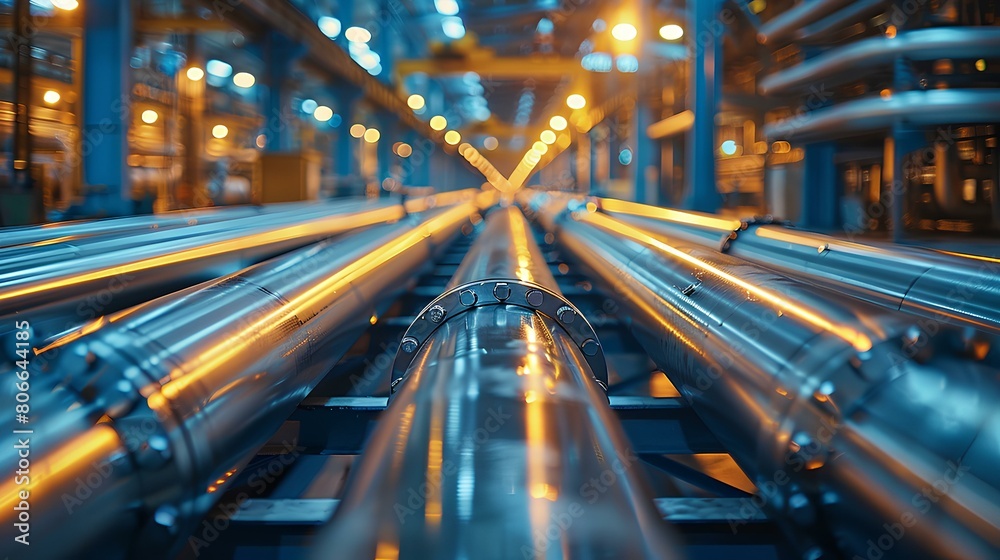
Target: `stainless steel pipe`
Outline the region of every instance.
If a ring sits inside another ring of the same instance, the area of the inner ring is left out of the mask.
[[[807,2],[802,2],[777,15],[760,26],[757,37],[759,43],[776,45],[793,35],[796,30],[804,26],[852,5],[852,0],[814,0]]]
[[[282,213],[246,220],[192,227],[180,232],[190,232],[200,226],[208,230],[204,235],[177,237],[176,232],[167,231],[148,234],[148,243],[112,250],[119,243],[112,240],[87,250],[83,257],[0,273],[0,340],[8,336],[13,320],[29,319],[34,331],[33,340],[40,341],[75,328],[86,321],[198,283],[229,274],[273,256],[349,231],[402,218],[408,210],[397,201],[367,201],[352,200],[318,207],[305,213]],[[436,205],[438,196],[406,202],[406,206],[416,210]],[[471,198],[475,192],[469,190],[447,196],[444,202]],[[161,243],[154,242],[165,235],[171,240]],[[0,359],[11,359],[5,352]]]
[[[704,214],[665,209],[611,199],[598,199],[597,204],[612,216],[632,225],[649,230],[659,237],[718,250],[803,280],[896,310],[903,310],[923,317],[922,324],[967,326],[1000,336],[1000,259],[951,255],[918,248],[879,244],[864,244],[764,222],[746,222]],[[1000,361],[1000,352],[970,333],[968,345],[977,353],[990,352],[995,361]]]
[[[725,254],[659,236],[603,214],[580,210],[571,216],[537,196],[531,204],[556,235],[557,244],[592,274],[593,280],[620,302],[643,346],[758,487],[762,500],[805,555],[815,558],[839,554],[849,558],[993,558],[1000,547],[1000,445],[1000,414],[995,405],[1000,396],[997,370],[965,354],[953,329],[924,330],[907,316],[792,280]],[[730,527],[738,532],[747,520],[733,518]]]
[[[255,205],[176,211],[150,215],[92,220],[78,220],[37,225],[3,228],[3,234],[0,238],[0,248],[22,245],[40,246],[53,243],[74,242],[93,237],[127,233],[136,234],[178,227],[184,227],[259,215],[271,211],[283,211],[307,206],[304,204],[292,203],[263,206]]]
[[[473,213],[496,198],[487,195],[477,200],[307,247],[228,276],[190,288],[98,320],[40,350],[40,357],[57,353],[46,370],[29,370],[33,386],[30,484],[26,486],[9,477],[0,486],[3,554],[13,553],[19,492],[30,492],[32,552],[40,558],[127,556],[146,558],[167,556],[192,521],[197,522],[234,475],[275,431],[389,301],[433,261],[432,251],[453,237]],[[11,454],[3,454],[4,468],[16,471]],[[10,435],[4,435],[3,445],[11,449]]]
[[[893,92],[886,97],[870,96],[819,109],[768,124],[764,129],[765,136],[773,140],[792,139],[799,141],[840,138],[889,129],[896,122],[903,121],[912,126],[932,126],[955,123],[992,123],[1000,121],[1000,90],[993,88],[959,89],[923,90]]]
[[[97,235],[66,241],[55,238],[43,242],[0,248],[0,276],[39,268],[46,265],[71,266],[73,260],[100,258],[115,252],[140,248],[149,248],[158,244],[172,244],[190,242],[201,236],[215,235],[217,239],[285,225],[292,225],[329,216],[393,206],[399,204],[388,200],[375,202],[355,198],[323,204],[303,205],[295,204],[293,209],[252,214],[190,225],[160,228],[156,227]],[[160,245],[162,249],[173,245]],[[399,218],[404,213],[399,210]]]
[[[938,27],[898,32],[894,37],[878,36],[853,42],[845,46],[833,48],[789,68],[764,77],[759,84],[760,92],[765,95],[782,94],[794,89],[819,84],[830,87],[843,81],[858,79],[860,72],[890,65],[899,57],[914,60],[935,60],[945,58],[974,59],[1000,52],[1000,29],[993,27]]]
[[[421,316],[433,315],[441,322],[412,354],[404,379],[367,445],[333,520],[316,544],[316,557],[425,559],[598,558],[675,558],[678,553],[638,473],[638,459],[631,451],[577,340],[565,329],[566,315],[561,319],[537,311],[519,283],[545,288],[544,298],[559,298],[558,289],[521,213],[509,207],[488,216],[486,226],[450,283],[450,293],[467,294],[455,307],[442,305],[439,297]]]

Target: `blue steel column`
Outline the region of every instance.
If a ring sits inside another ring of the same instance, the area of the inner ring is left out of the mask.
[[[341,116],[342,120],[334,140],[334,170],[336,175],[341,178],[347,178],[358,168],[355,162],[358,148],[358,140],[350,135],[350,128],[355,122],[356,111],[355,106],[361,95],[360,90],[348,84],[340,84],[333,89],[333,93],[336,100],[335,112]]]
[[[716,18],[720,4],[718,0],[696,0],[688,3],[688,28],[691,32],[689,39],[689,61],[687,107],[694,112],[694,123],[686,138],[687,163],[685,172],[689,189],[683,206],[693,210],[708,212],[717,212],[721,202],[716,183],[715,164],[715,118],[717,110],[720,86],[720,74],[724,25]]]
[[[391,166],[394,155],[392,151],[392,145],[399,140],[398,121],[394,116],[384,112],[379,112],[376,116],[376,125],[380,132],[380,138],[376,146],[377,162],[377,180],[381,183],[385,178],[390,177]]]
[[[832,230],[842,225],[840,218],[840,194],[839,177],[834,160],[836,145],[832,142],[818,142],[804,146],[804,164],[801,203],[801,227],[822,230]]]
[[[293,133],[290,124],[293,118],[287,92],[284,84],[289,75],[294,62],[305,54],[306,50],[303,45],[279,33],[272,31],[267,36],[267,77],[268,81],[267,112],[268,141],[267,142],[267,152],[286,152],[295,149]]]
[[[656,121],[654,111],[647,96],[640,95],[633,113],[632,131],[633,147],[632,175],[635,187],[635,202],[656,205],[660,205],[659,186],[660,146],[658,142],[650,138],[646,132],[649,125]]]
[[[131,114],[129,63],[133,41],[132,3],[115,0],[88,0],[82,3],[84,11],[83,104],[82,163],[85,186],[103,185],[107,190],[103,197],[88,189],[85,206],[109,215],[131,213],[131,187],[127,164],[129,150],[128,136]]]
[[[907,190],[905,184],[907,174],[906,170],[908,154],[921,148],[925,143],[924,134],[920,131],[897,121],[891,129],[893,151],[892,156],[892,177],[885,177],[888,181],[888,199],[891,237],[894,242],[901,242],[905,235],[905,211],[907,203]],[[907,59],[900,57],[894,61],[894,78],[893,91],[898,92],[910,89],[917,79]]]

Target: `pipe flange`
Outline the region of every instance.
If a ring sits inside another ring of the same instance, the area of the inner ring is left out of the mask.
[[[728,233],[721,238],[719,244],[719,251],[723,253],[727,253],[731,246],[738,238],[740,233],[759,226],[774,225],[785,227],[794,228],[792,221],[776,218],[772,215],[768,214],[766,215],[756,215],[750,218],[740,220],[740,225],[733,231]]]
[[[427,305],[408,328],[404,334],[393,364],[390,386],[393,393],[402,381],[411,362],[430,335],[447,321],[469,310],[490,305],[512,305],[540,312],[555,321],[565,330],[580,349],[599,385],[606,390],[608,383],[607,367],[604,352],[593,327],[576,307],[561,295],[534,283],[519,280],[497,279],[471,282],[452,288]]]

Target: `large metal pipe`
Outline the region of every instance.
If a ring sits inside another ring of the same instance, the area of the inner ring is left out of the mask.
[[[78,220],[37,225],[5,228],[0,239],[0,248],[21,245],[40,246],[55,243],[72,242],[91,237],[125,233],[136,234],[170,228],[190,226],[259,215],[266,213],[293,210],[297,208],[305,208],[316,203],[285,203],[266,205],[245,205],[228,207],[173,211],[158,214],[93,220]]]
[[[28,369],[32,386],[31,434],[30,439],[30,483],[6,477],[0,488],[3,554],[19,550],[14,541],[18,512],[14,507],[22,500],[30,503],[31,552],[39,558],[135,556],[145,558],[166,556],[190,522],[199,520],[232,477],[275,431],[389,301],[434,259],[431,251],[450,240],[478,209],[496,198],[488,196],[448,208],[305,248],[229,276],[199,285],[98,320],[42,349],[39,354],[60,353],[46,370]],[[11,474],[17,469],[6,452],[2,464]],[[11,449],[10,435],[4,437],[4,448]]]
[[[515,208],[495,212],[453,278],[450,291],[427,307],[422,317],[440,320],[416,350],[389,406],[368,443],[330,526],[316,543],[316,557],[427,559],[596,558],[674,558],[678,554],[636,470],[638,458],[627,449],[625,438],[575,336],[564,328],[572,308],[561,302],[562,319],[553,311],[539,312],[549,298],[562,299],[524,219]],[[525,283],[529,283],[541,299],[526,296]],[[456,294],[457,309],[448,305],[448,293]]]
[[[1000,334],[1000,259],[951,255],[925,249],[881,244],[865,244],[814,233],[805,232],[765,221],[742,221],[703,214],[658,208],[614,199],[601,199],[596,202],[602,209],[624,222],[652,231],[658,236],[721,251],[794,277],[892,309],[905,311],[924,317],[929,323],[968,326],[996,335]],[[987,345],[982,349],[1000,360],[1000,351]],[[984,342],[971,337],[969,344],[981,346]]]
[[[944,58],[975,59],[1000,51],[1000,29],[992,27],[939,27],[898,32],[894,37],[879,36],[857,41],[842,47],[834,48],[789,68],[764,77],[759,84],[760,92],[765,95],[782,94],[794,89],[819,84],[830,87],[846,80],[858,79],[862,72],[890,65],[899,57],[914,60],[935,60]]]
[[[848,26],[857,24],[884,11],[890,0],[857,0],[849,6],[796,30],[793,37],[793,41],[806,41],[815,42],[843,29]]]
[[[777,15],[760,26],[757,37],[758,42],[762,44],[777,44],[793,35],[796,30],[849,6],[855,0],[815,0],[806,2],[802,2]]]
[[[437,205],[437,196],[407,202],[405,207],[397,201],[354,201],[320,206],[320,211],[262,216],[257,224],[242,223],[240,228],[228,227],[226,223],[205,225],[212,230],[208,234],[178,238],[171,232],[160,232],[173,238],[169,243],[151,243],[103,253],[88,254],[80,258],[0,273],[0,341],[9,335],[14,320],[29,319],[34,331],[32,339],[39,342],[49,337],[75,328],[87,320],[122,309],[170,292],[231,273],[276,255],[355,229],[397,220],[405,215],[407,207],[416,210]],[[454,202],[454,198],[470,198],[477,192],[470,189],[457,195],[448,195],[441,203]],[[6,344],[1,358],[11,358],[6,352],[12,345]],[[155,239],[158,234],[145,234]]]
[[[258,231],[303,223],[336,215],[399,205],[390,201],[370,202],[360,198],[326,204],[305,206],[299,204],[293,209],[271,212],[258,212],[252,215],[237,216],[224,220],[219,219],[181,227],[149,228],[142,230],[129,230],[98,235],[67,241],[56,238],[40,242],[0,248],[0,276],[39,268],[48,265],[57,264],[61,267],[72,266],[71,261],[75,260],[100,258],[113,253],[138,248],[150,248],[162,243],[161,248],[173,246],[177,243],[194,243],[198,237],[212,235],[217,236],[212,240],[225,239]],[[397,206],[397,218],[403,214]]]
[[[872,96],[845,102],[774,122],[765,126],[764,133],[769,139],[806,140],[840,138],[889,129],[893,124],[901,122],[913,126],[933,126],[952,123],[994,123],[1000,120],[1000,90],[991,88],[975,89],[952,89],[893,92],[886,96]]]
[[[993,558],[1000,547],[1000,445],[1000,414],[995,405],[1000,396],[998,373],[953,344],[957,334],[943,326],[932,333],[901,314],[794,281],[728,255],[666,240],[609,216],[582,210],[571,216],[549,206],[539,197],[532,202],[556,235],[558,245],[590,272],[594,280],[621,303],[640,342],[758,487],[762,501],[788,529],[789,536],[811,559],[838,553],[848,558]],[[729,525],[738,532],[746,520],[733,518]]]

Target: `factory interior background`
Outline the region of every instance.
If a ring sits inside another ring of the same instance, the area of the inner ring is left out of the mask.
[[[0,555],[12,559],[527,559],[856,560],[1000,558],[1000,30],[1000,1],[978,0],[0,0],[0,417]]]

